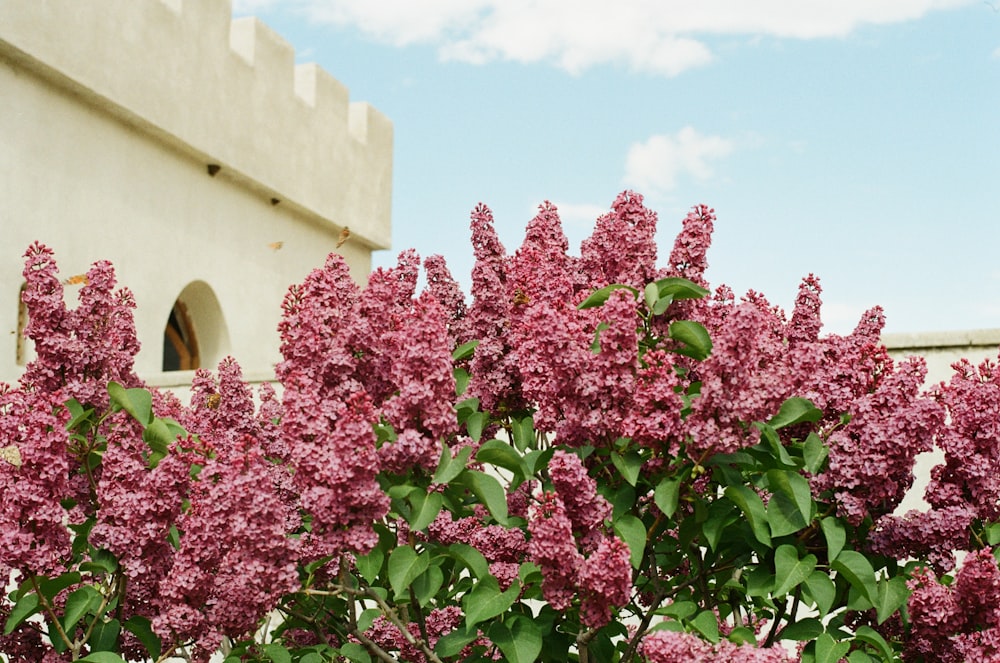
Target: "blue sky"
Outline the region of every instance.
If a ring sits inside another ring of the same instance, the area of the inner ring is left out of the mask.
[[[1000,0],[823,0],[708,0],[693,3],[670,0],[381,0],[234,0],[234,15],[257,15],[294,47],[299,62],[317,62],[349,88],[352,100],[369,102],[394,121],[393,250],[376,254],[376,265],[394,265],[396,252],[413,246],[422,256],[443,253],[457,279],[467,284],[472,262],[468,236],[469,211],[481,200],[493,209],[501,238],[511,253],[520,243],[524,227],[544,199],[558,205],[573,252],[621,189],[635,188],[659,214],[659,246],[664,259],[688,209],[699,202],[713,206],[718,216],[708,275],[713,285],[728,283],[738,294],[754,288],[789,310],[801,278],[812,271],[822,279],[826,330],[848,332],[866,307],[879,303],[886,309],[888,333],[1000,327]]]

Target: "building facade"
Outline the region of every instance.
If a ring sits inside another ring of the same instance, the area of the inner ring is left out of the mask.
[[[333,250],[343,254],[358,282],[370,272],[371,251],[390,247],[392,122],[366,103],[350,102],[347,89],[315,64],[296,64],[293,48],[254,17],[232,20],[230,0],[4,0],[0,5],[0,288],[0,381],[15,382],[32,351],[21,339],[25,313],[20,303],[22,253],[36,239],[54,249],[71,307],[75,304],[74,278],[99,259],[114,263],[119,281],[136,295],[136,327],[142,347],[135,369],[150,385],[187,385],[194,367],[213,368],[225,355],[235,356],[250,379],[269,379],[278,360],[280,304],[289,284],[299,282]]]

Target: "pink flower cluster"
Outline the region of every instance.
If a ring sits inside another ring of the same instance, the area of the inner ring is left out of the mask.
[[[918,572],[910,583],[912,591],[908,603],[911,630],[906,649],[907,660],[936,661],[942,663],[961,663],[967,661],[990,663],[1000,662],[1000,572],[992,550],[987,548],[968,554],[952,585],[940,584],[931,571]]]
[[[557,610],[566,611],[579,595],[581,622],[590,628],[598,628],[610,622],[612,610],[628,603],[632,589],[632,571],[628,546],[615,536],[604,532],[605,521],[611,514],[610,504],[596,493],[596,485],[576,455],[557,450],[549,464],[549,472],[556,491],[543,494],[541,503],[529,511],[529,530],[531,537],[528,545],[529,559],[541,568],[543,579],[542,592],[547,602]]]
[[[365,636],[370,639],[386,652],[398,652],[398,660],[416,663],[425,663],[428,659],[420,648],[410,643],[404,634],[399,628],[383,616],[378,616],[372,626],[366,631]],[[460,608],[455,605],[431,610],[424,619],[423,628],[427,635],[426,643],[429,649],[433,649],[441,637],[455,630],[463,621],[464,617]],[[469,660],[473,646],[492,648],[492,644],[483,635],[471,644],[465,647],[457,657],[461,660]],[[415,640],[423,638],[419,623],[412,622],[406,626],[411,637]],[[500,655],[486,659],[495,661]]]
[[[82,278],[83,285],[78,294],[79,306],[69,311],[64,302],[64,292],[52,250],[36,242],[27,251],[24,271],[25,285],[22,298],[29,312],[29,321],[24,334],[34,342],[36,357],[26,368],[20,382],[25,388],[52,393],[60,390],[62,401],[72,397],[83,403],[102,408],[107,404],[106,384],[112,379],[129,387],[140,385],[132,369],[135,356],[139,349],[132,313],[135,303],[131,292],[126,289],[114,290],[116,283],[113,267],[106,261],[96,262]]]
[[[510,257],[496,238],[491,212],[481,205],[473,212],[472,228],[477,260],[473,276],[473,304],[464,320],[473,337],[482,339],[471,364],[470,391],[486,410],[534,407],[536,428],[568,446],[606,446],[626,436],[666,460],[681,455],[695,461],[755,444],[760,435],[751,422],[769,420],[790,396],[807,397],[826,413],[817,430],[827,436],[832,430],[829,470],[813,478],[815,492],[829,491],[839,510],[854,523],[891,513],[911,484],[914,458],[928,447],[943,423],[943,407],[919,390],[925,370],[919,360],[893,365],[879,339],[884,317],[878,308],[868,311],[852,334],[820,336],[820,284],[812,275],[803,280],[791,319],[758,293],[750,292],[738,302],[724,285],[711,298],[675,301],[665,313],[650,322],[656,343],[640,345],[644,307],[641,289],[652,278],[681,277],[707,287],[705,273],[715,211],[700,205],[687,216],[665,269],[655,269],[655,214],[643,207],[641,196],[627,191],[616,200],[610,213],[601,217],[591,238],[583,242],[581,258],[570,258],[556,208],[546,202],[529,225],[523,245]],[[669,338],[671,323],[686,318],[703,324],[714,343],[710,356],[701,362],[671,352],[683,346]],[[617,282],[641,290],[638,298],[626,289],[614,291],[602,306],[580,310],[575,306],[592,291]],[[682,392],[696,383],[699,391],[683,416]],[[838,430],[842,415],[850,421]]]
[[[924,512],[911,511],[903,517],[885,516],[877,522],[878,528],[872,538],[872,550],[885,554],[916,557],[928,561],[939,574],[951,570],[955,563],[954,551],[971,549],[970,527],[977,522],[995,522],[1000,516],[1000,374],[995,361],[986,361],[977,367],[965,360],[954,364],[955,373],[949,382],[939,385],[934,393],[942,420],[947,412],[947,420],[938,422],[934,431],[936,444],[944,453],[944,462],[932,469],[930,482],[925,491],[925,499],[932,507]]]
[[[73,509],[70,514],[61,504],[64,500],[82,500],[87,493],[86,481],[77,472],[79,464],[67,455],[66,411],[56,406],[50,394],[39,390],[29,392],[11,389],[9,385],[0,383],[0,446],[9,449],[10,459],[0,459],[0,579],[5,583],[11,569],[17,570],[22,578],[36,574],[50,575],[58,572],[70,557],[71,538],[65,523],[81,523],[86,516],[82,509]]]
[[[472,546],[480,552],[490,564],[490,573],[497,578],[501,590],[505,590],[517,579],[520,565],[525,559],[528,548],[523,530],[516,528],[506,528],[496,524],[484,525],[480,517],[470,516],[453,520],[447,511],[442,511],[435,520],[427,527],[427,538],[443,545],[449,545],[455,543],[464,543]]]
[[[118,600],[118,617],[156,616],[154,627],[168,644],[194,644],[198,660],[206,660],[224,634],[237,638],[255,630],[259,619],[298,584],[296,542],[288,535],[299,526],[298,503],[279,426],[280,408],[270,387],[262,389],[258,411],[234,360],[222,362],[217,380],[207,371],[197,372],[190,409],[166,395],[153,393],[154,409],[159,416],[171,416],[188,428],[189,438],[176,441],[159,463],[151,463],[150,447],[143,439],[143,424],[124,412],[109,414],[108,382],[114,380],[127,388],[141,385],[131,369],[138,348],[132,316],[133,300],[127,290],[115,291],[114,271],[107,262],[96,263],[83,278],[77,308],[67,311],[51,250],[36,243],[26,254],[24,301],[31,317],[25,333],[35,341],[37,358],[28,365],[18,389],[0,385],[0,523],[0,575],[5,579],[13,568],[16,582],[35,574],[54,576],[73,570],[77,560],[71,550],[72,528],[93,519],[89,542],[114,554],[127,591]],[[26,660],[48,660],[58,656],[49,646],[32,637],[30,624],[4,638],[3,652],[20,654]],[[66,428],[70,414],[63,405],[70,397],[95,413],[72,438]],[[123,634],[122,652],[138,656],[144,651],[130,634]]]
[[[728,663],[732,662],[749,663],[789,663],[794,659],[782,647],[758,648],[749,644],[739,645],[723,640],[714,645],[693,634],[663,630],[653,632],[644,638],[639,650],[648,663]]]
[[[304,508],[311,514],[316,556],[335,554],[341,550],[366,552],[378,541],[370,525],[387,513],[389,502],[375,478],[381,470],[404,474],[414,468],[432,471],[440,457],[442,441],[458,432],[454,412],[455,388],[451,358],[455,327],[461,328],[461,308],[442,266],[433,260],[438,287],[414,300],[419,261],[410,250],[401,254],[396,268],[373,273],[364,292],[352,281],[346,264],[340,256],[331,255],[323,267],[313,271],[302,285],[291,288],[284,301],[285,314],[280,326],[284,359],[276,369],[284,388],[282,428]],[[391,424],[395,437],[377,449],[373,424]]]

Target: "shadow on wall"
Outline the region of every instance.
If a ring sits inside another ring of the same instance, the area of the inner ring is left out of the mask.
[[[230,340],[225,318],[213,289],[203,281],[194,281],[187,285],[178,296],[169,314],[164,333],[162,371],[192,370],[204,367],[213,368],[230,351]]]

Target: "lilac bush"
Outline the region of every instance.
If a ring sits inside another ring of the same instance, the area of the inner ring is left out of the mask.
[[[441,258],[403,251],[395,268],[376,270],[362,289],[336,254],[290,290],[282,303],[280,397],[266,384],[254,396],[233,357],[195,375],[190,404],[145,387],[132,368],[137,351],[130,292],[116,289],[112,265],[100,261],[89,271],[76,308],[67,310],[52,251],[36,243],[26,254],[24,297],[37,354],[17,385],[0,385],[0,577],[12,577],[14,590],[0,600],[0,653],[10,661],[207,661],[215,651],[227,660],[311,663],[322,661],[646,661],[1000,661],[1000,573],[993,550],[1000,540],[1000,369],[959,363],[953,380],[924,392],[922,360],[893,361],[879,340],[884,315],[875,307],[846,335],[821,335],[821,285],[812,274],[804,279],[790,317],[756,291],[739,298],[726,286],[711,287],[704,274],[716,216],[704,205],[688,213],[664,266],[657,266],[656,215],[634,192],[624,192],[572,256],[555,206],[545,202],[513,254],[500,244],[487,206],[472,211],[473,287],[468,301]],[[926,490],[927,511],[897,514],[918,454],[937,448],[945,453]]]

